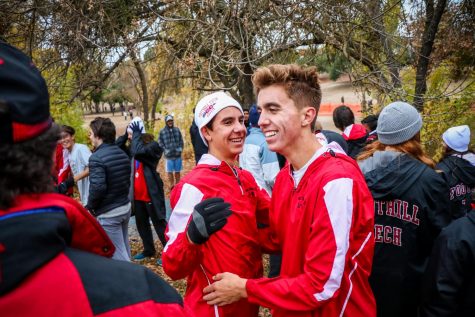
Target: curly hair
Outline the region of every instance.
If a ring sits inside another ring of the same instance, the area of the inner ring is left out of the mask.
[[[317,70],[315,67],[310,67],[304,68],[295,64],[283,65],[277,64],[267,66],[258,68],[252,77],[252,80],[256,96],[259,94],[260,90],[273,85],[282,85],[284,88],[289,98],[293,100],[297,108],[301,109],[308,106],[315,108],[317,114],[318,114],[322,96],[319,81]],[[317,115],[311,125],[312,131],[314,130],[315,123]]]
[[[16,196],[20,194],[30,194],[37,193],[52,192],[54,187],[52,175],[53,161],[53,155],[59,138],[60,128],[54,123],[49,130],[37,137],[20,143],[10,144],[0,144],[0,183],[0,209],[8,209],[12,204]]]
[[[357,157],[357,161],[365,160],[373,155],[377,151],[385,151],[388,146],[395,150],[409,155],[415,159],[425,164],[434,169],[435,167],[435,163],[430,157],[426,155],[418,139],[418,134],[409,140],[400,144],[392,145],[389,146],[382,143],[378,140],[366,146],[363,152]]]

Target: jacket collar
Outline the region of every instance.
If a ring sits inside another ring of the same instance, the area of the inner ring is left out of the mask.
[[[199,168],[209,168],[214,171],[217,171],[222,172],[229,175],[233,175],[237,178],[239,183],[239,176],[238,176],[240,168],[236,167],[237,166],[232,166],[225,162],[220,160],[211,154],[207,153],[208,154],[203,154],[197,166]]]
[[[335,142],[332,142],[326,145],[325,145],[318,149],[312,157],[313,161],[307,166],[307,169],[295,189],[297,190],[301,188],[306,182],[310,175],[316,172],[322,162],[331,157],[338,157],[350,162],[357,166],[354,160],[349,157],[344,151],[339,144]],[[284,168],[288,168],[288,175],[291,179],[295,185],[295,182],[292,173],[292,167],[288,162]]]
[[[217,158],[211,154],[207,153],[205,155],[204,153],[198,163],[198,165],[221,165],[222,161]]]
[[[104,143],[103,143],[100,145],[96,148],[95,148],[94,152],[97,152],[98,150],[106,148],[111,146],[112,145],[114,144]]]
[[[0,261],[3,278],[0,284],[0,295],[5,293],[14,288],[30,274],[55,257],[67,247],[71,247],[104,256],[111,257],[115,249],[107,235],[99,224],[77,201],[58,194],[37,194],[33,195],[17,195],[13,206],[6,210],[0,210]]]

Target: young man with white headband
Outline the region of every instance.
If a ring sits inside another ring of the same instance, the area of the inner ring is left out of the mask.
[[[251,279],[231,273],[221,273],[213,277],[215,283],[204,289],[204,300],[211,305],[225,306],[246,297],[249,302],[271,308],[273,317],[335,317],[339,316],[358,317],[372,317],[376,315],[375,303],[368,280],[371,269],[374,241],[372,234],[374,221],[373,200],[358,165],[334,141],[324,146],[319,144],[313,132],[321,100],[321,94],[316,68],[303,68],[297,65],[272,65],[258,69],[253,76],[253,84],[256,92],[258,107],[262,110],[258,125],[263,131],[270,150],[283,154],[288,163],[277,176],[274,186],[270,214],[271,241],[283,252],[280,276],[273,278]]]
[[[211,277],[220,272],[229,271],[248,278],[260,278],[263,273],[260,235],[261,237],[267,229],[258,229],[258,224],[268,223],[268,208],[270,199],[266,192],[259,188],[251,174],[234,166],[237,156],[242,152],[246,131],[243,121],[244,117],[242,108],[238,102],[223,92],[216,92],[203,98],[198,102],[195,112],[195,121],[199,129],[200,135],[209,148],[208,153],[203,155],[198,164],[171,192],[171,205],[173,210],[168,224],[167,233],[168,242],[162,255],[164,271],[173,279],[187,278],[187,289],[185,295],[185,304],[198,316],[258,316],[258,305],[249,303],[246,299],[225,307],[209,306],[202,299],[202,290],[210,283]]]

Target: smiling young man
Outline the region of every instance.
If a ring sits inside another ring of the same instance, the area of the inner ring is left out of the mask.
[[[216,92],[201,99],[196,107],[195,120],[202,138],[209,148],[208,153],[203,155],[198,164],[171,192],[171,205],[173,210],[168,223],[167,234],[168,242],[162,255],[164,271],[173,279],[187,278],[187,289],[185,295],[185,304],[199,317],[216,316],[258,316],[258,305],[243,300],[225,307],[210,306],[202,300],[203,289],[215,274],[227,271],[249,278],[260,278],[263,273],[260,237],[266,229],[259,230],[257,224],[266,223],[270,198],[264,190],[260,190],[251,174],[234,166],[237,156],[242,152],[246,133],[243,123],[243,111],[238,102],[223,92]]]
[[[89,157],[91,156],[91,152],[86,145],[77,143],[75,141],[75,130],[72,126],[63,125],[61,128],[61,132],[60,137],[62,146],[69,154],[69,160],[72,172],[74,177],[74,181],[77,185],[80,196],[80,199],[83,206],[87,204],[89,191]]]
[[[374,242],[372,236],[374,219],[372,198],[363,176],[354,160],[348,157],[335,142],[322,147],[312,133],[321,100],[321,94],[316,70],[295,65],[271,65],[258,69],[252,78],[261,114],[259,124],[265,135],[270,150],[281,153],[289,162],[278,175],[274,186],[270,214],[270,223],[273,240],[269,239],[283,254],[281,276],[274,278],[250,279],[229,273],[218,274],[212,278],[217,282],[204,289],[204,299],[211,305],[223,306],[246,297],[249,302],[271,308],[274,316],[330,316],[375,317],[375,302],[368,281],[372,261]]]

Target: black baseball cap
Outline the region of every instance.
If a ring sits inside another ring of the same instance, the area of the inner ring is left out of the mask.
[[[22,142],[33,138],[43,133],[50,128],[52,121],[49,109],[49,96],[47,86],[44,79],[29,57],[16,48],[0,40],[0,144],[10,144]]]

